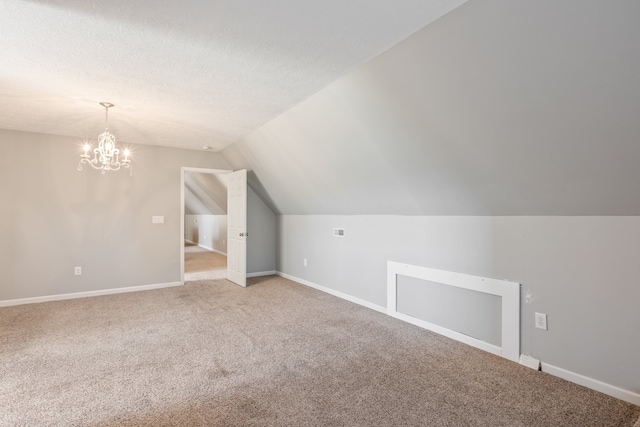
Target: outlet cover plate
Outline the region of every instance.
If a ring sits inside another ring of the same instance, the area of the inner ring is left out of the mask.
[[[547,315],[545,314],[536,312],[535,315],[535,327],[539,329],[547,330]]]

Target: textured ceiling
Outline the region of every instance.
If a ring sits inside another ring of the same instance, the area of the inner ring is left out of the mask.
[[[319,2],[292,0],[161,1],[97,0],[59,0],[43,1],[3,0],[0,4],[0,128],[91,138],[95,138],[105,123],[100,101],[108,101],[117,105],[109,112],[110,128],[121,142],[152,144],[198,149],[208,145],[217,151],[259,127],[329,84],[460,5],[467,0],[326,0]]]

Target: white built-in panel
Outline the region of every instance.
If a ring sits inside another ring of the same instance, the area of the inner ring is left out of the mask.
[[[506,281],[411,265],[388,261],[387,266],[387,310],[389,315],[484,350],[516,362],[518,362],[520,354],[520,284]],[[397,311],[397,279],[398,275],[406,276],[474,291],[481,292],[501,297],[501,347],[450,329],[401,313]]]

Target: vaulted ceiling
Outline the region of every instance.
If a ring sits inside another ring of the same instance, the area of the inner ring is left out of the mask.
[[[222,173],[202,173],[190,171],[185,171],[184,176],[184,192],[185,214],[190,215],[227,215],[227,183],[226,174]]]
[[[236,169],[248,168],[251,186],[279,214],[511,215],[640,215],[640,119],[640,47],[640,3],[626,0],[569,0],[379,1],[351,0],[318,2],[276,1],[93,1],[67,0],[33,1],[7,0],[0,3],[0,128],[95,138],[104,120],[99,101],[114,102],[110,128],[123,141],[199,149],[210,145]]]

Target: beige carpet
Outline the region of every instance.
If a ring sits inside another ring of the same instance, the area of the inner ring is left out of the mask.
[[[184,266],[185,270],[185,281],[197,281],[223,279],[227,278],[227,258],[226,256],[200,247],[191,243],[185,242],[185,262]]]
[[[0,308],[0,426],[511,426],[634,426],[640,408],[467,346],[378,313],[278,277],[248,279],[250,286],[245,289],[224,280],[192,283],[179,287],[100,297]]]

